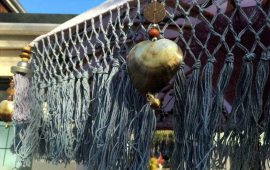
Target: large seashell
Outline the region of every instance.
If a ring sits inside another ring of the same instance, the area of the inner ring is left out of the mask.
[[[128,73],[133,84],[135,88],[137,88],[140,92],[145,93],[150,92],[152,93],[157,92],[161,89],[166,86],[173,76],[174,76],[183,60],[183,55],[182,51],[175,42],[167,39],[162,39],[155,41],[144,41],[139,43],[132,48],[127,58],[127,63]]]

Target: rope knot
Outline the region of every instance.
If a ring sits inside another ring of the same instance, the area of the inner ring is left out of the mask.
[[[114,61],[113,59],[112,67],[120,67],[120,63],[116,58]]]
[[[267,24],[270,24],[270,18],[267,18],[266,20]]]
[[[82,75],[82,78],[89,78],[89,76],[88,72],[84,71]]]
[[[197,59],[194,64],[193,63],[192,69],[199,69],[201,67],[201,63],[199,59]]]
[[[92,71],[93,74],[106,74],[106,70],[104,70],[102,66],[97,66],[99,67],[94,67]]]
[[[68,76],[66,74],[63,78],[63,81],[67,81],[68,80]]]
[[[213,25],[209,26],[209,32],[214,33],[215,31],[214,27],[212,26]]]
[[[97,68],[95,67],[93,67],[92,72],[94,75],[97,71]]]
[[[41,83],[40,85],[40,89],[42,89],[46,88],[46,84],[45,83]]]
[[[224,36],[222,36],[220,37],[220,41],[223,45],[226,41],[226,40]]]
[[[51,85],[56,85],[57,84],[55,79],[52,79],[51,83],[53,84]]]
[[[234,61],[234,57],[233,53],[228,53],[225,60],[227,64],[228,63],[233,63]]]
[[[69,77],[71,79],[75,79],[75,78],[74,74],[70,74]]]
[[[263,51],[261,55],[262,55],[261,58],[261,60],[268,61],[270,60],[270,47],[267,48]]]
[[[215,63],[216,61],[217,60],[213,57],[210,58],[209,57],[207,61],[210,63]]]
[[[189,51],[192,49],[188,46],[186,46],[186,50]]]
[[[251,62],[255,57],[255,54],[253,53],[248,53],[244,56],[244,60],[247,62]]]
[[[241,41],[241,38],[236,36],[235,38],[235,42],[238,43],[242,42]]]
[[[184,69],[185,65],[185,64],[186,63],[182,62],[179,67],[179,69]]]
[[[76,77],[80,79],[81,77],[82,79],[82,75],[81,72],[78,72],[76,76]]]

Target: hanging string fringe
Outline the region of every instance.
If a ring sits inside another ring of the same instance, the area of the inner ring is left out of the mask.
[[[148,163],[148,159],[150,156],[150,152],[149,148],[151,139],[155,126],[155,117],[153,112],[149,105],[144,105],[145,100],[140,99],[140,97],[132,86],[125,69],[125,64],[121,68],[117,60],[112,65],[112,70],[108,76],[105,69],[103,73],[95,72],[95,73],[100,81],[96,81],[92,83],[99,83],[97,96],[95,96],[92,105],[92,107],[95,112],[95,117],[93,117],[92,132],[92,144],[90,148],[89,157],[88,168],[93,169],[128,169],[126,168],[135,169],[145,169]],[[136,103],[131,100],[138,100]],[[101,81],[105,84],[100,84]],[[105,78],[107,80],[101,80]]]
[[[131,47],[146,37],[148,25],[141,13],[144,1],[121,1],[121,6],[111,3],[104,4],[112,10],[93,18],[85,14],[81,23],[55,33],[51,33],[36,41],[31,62],[34,74],[29,87],[29,81],[20,75],[15,75],[15,110],[13,119],[17,121],[27,120],[27,127],[18,130],[20,141],[15,149],[21,159],[29,164],[32,157],[55,163],[68,163],[72,160],[86,165],[90,169],[146,169],[149,155],[150,143],[155,125],[155,115],[145,100],[133,87],[126,73],[125,59]],[[165,2],[167,18],[159,25],[161,36],[167,37],[167,35],[182,47],[186,62],[189,66],[193,65],[190,75],[184,75],[189,73],[183,66],[178,70],[174,86],[175,101],[173,111],[174,115],[175,147],[172,159],[172,169],[198,169],[202,170],[215,169],[224,169],[230,159],[230,169],[240,170],[245,169],[266,169],[265,162],[269,161],[270,131],[270,123],[269,112],[270,108],[269,85],[269,23],[269,1],[257,1],[250,6],[244,2],[229,2],[217,1],[207,4],[196,2],[189,4],[191,10],[183,12],[185,3],[177,0],[171,3]],[[208,10],[213,7],[217,8],[213,16]],[[228,104],[233,107],[227,109]],[[192,19],[196,15],[196,20]]]

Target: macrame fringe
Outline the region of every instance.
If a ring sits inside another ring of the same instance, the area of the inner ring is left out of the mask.
[[[155,116],[153,111],[143,96],[139,95],[133,87],[127,75],[125,65],[120,66],[119,62],[115,60],[110,71],[108,67],[101,66],[97,69],[93,70],[92,89],[90,93],[89,77],[87,72],[81,74],[74,74],[64,77],[51,78],[51,83],[36,89],[34,96],[38,96],[32,106],[33,115],[25,134],[21,135],[22,144],[20,144],[19,153],[24,161],[35,154],[35,158],[44,159],[53,163],[68,163],[74,159],[79,163],[83,163],[91,169],[132,169],[136,170],[141,169],[146,169],[150,155],[150,145],[155,125]]]
[[[145,100],[141,97],[140,97],[132,86],[125,69],[125,64],[121,68],[117,60],[115,60],[109,74],[107,72],[106,67],[101,73],[102,67],[96,72],[94,72],[95,81],[93,85],[96,91],[92,105],[93,113],[92,136],[92,142],[89,154],[89,160],[87,165],[89,169],[99,169],[101,170],[106,169],[146,169],[150,155],[150,143],[155,125],[155,117],[153,112],[149,105],[145,105]]]
[[[174,109],[175,123],[174,127],[175,133],[175,149],[173,154],[172,169],[220,169],[225,168],[227,160],[230,159],[231,169],[266,169],[265,163],[268,161],[269,153],[269,149],[265,149],[269,146],[269,121],[261,121],[265,113],[269,113],[270,103],[269,97],[264,105],[263,100],[264,89],[269,76],[269,68],[270,50],[266,49],[262,54],[258,63],[255,77],[253,74],[253,65],[252,61],[255,57],[253,53],[248,53],[244,56],[244,60],[237,84],[236,89],[236,94],[231,113],[227,115],[223,115],[224,93],[231,77],[233,69],[233,54],[229,53],[226,58],[225,63],[221,71],[217,84],[217,88],[215,92],[212,91],[213,64],[215,60],[208,60],[208,61],[199,77],[199,71],[200,65],[198,60],[193,67],[193,72],[187,88],[183,69],[179,69],[177,73],[174,87],[175,93],[175,104]]]
[[[59,76],[57,79],[52,79],[52,83],[47,86],[41,85],[41,88],[34,88],[37,92],[32,96],[40,96],[37,98],[33,98],[30,122],[24,134],[21,135],[21,142],[18,152],[23,162],[35,154],[36,159],[44,159],[54,163],[68,163],[72,160],[77,160],[78,162],[82,160],[81,154],[75,154],[80,153],[83,143],[85,127],[89,117],[90,91],[88,80],[88,73],[83,73],[83,75],[77,78],[72,74],[63,78]]]

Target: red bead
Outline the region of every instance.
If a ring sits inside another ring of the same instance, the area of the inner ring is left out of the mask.
[[[148,32],[149,37],[152,38],[157,37],[157,39],[160,35],[160,33],[158,29],[156,28],[151,28]]]

